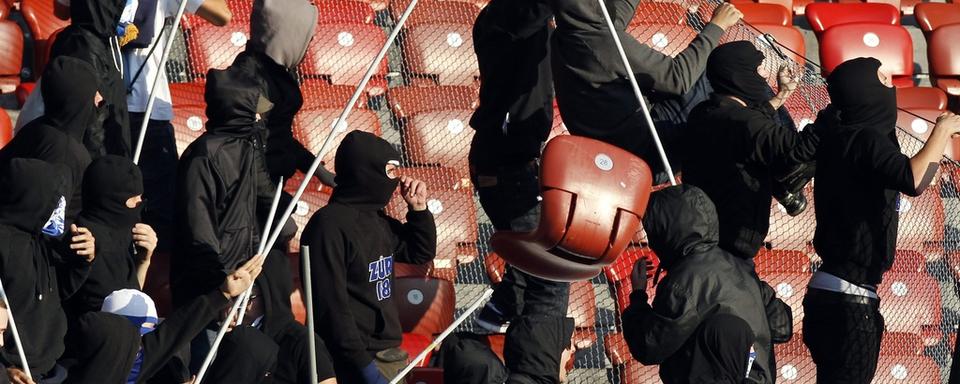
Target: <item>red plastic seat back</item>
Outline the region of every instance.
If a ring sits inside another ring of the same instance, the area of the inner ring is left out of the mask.
[[[688,13],[685,5],[673,2],[643,1],[638,4],[633,18],[629,23],[629,27],[635,27],[643,25],[658,24],[667,24],[686,25]]]
[[[804,39],[802,33],[798,30],[791,26],[771,25],[755,25],[762,33],[771,35],[776,42],[778,49],[791,60],[802,67],[805,63],[806,48]],[[767,40],[763,40],[763,44],[768,44]]]
[[[754,25],[769,25],[792,26],[793,22],[793,16],[792,11],[779,4],[751,3],[742,3],[735,6],[744,14],[744,20]]]
[[[223,69],[231,65],[237,55],[243,51],[250,36],[249,23],[243,24],[234,21],[223,27],[219,27],[206,23],[199,23],[188,33],[187,44],[193,75],[200,76],[205,76],[209,68]]]
[[[381,124],[379,118],[374,112],[364,109],[356,109],[352,110],[345,123],[336,123],[342,111],[340,108],[325,108],[323,109],[303,109],[295,116],[294,125],[294,137],[298,139],[308,151],[315,154],[320,150],[325,140],[332,130],[336,129],[337,133],[323,158],[326,168],[332,171],[335,165],[335,155],[340,143],[348,132],[355,130],[367,132],[381,136]]]
[[[930,63],[930,68],[932,73],[937,76],[960,76],[960,24],[952,24],[943,26],[933,31],[928,42],[928,56]],[[957,22],[960,23],[960,4],[958,4],[954,10],[958,19]]]
[[[332,84],[345,85],[356,85],[364,75],[370,63],[375,58],[386,40],[386,36],[381,28],[373,24],[345,23],[319,24],[309,45],[307,54],[302,67],[304,75],[321,75],[329,78]],[[382,76],[387,73],[387,60],[382,60],[375,75]]]
[[[693,29],[686,25],[666,24],[643,24],[627,28],[627,32],[639,41],[664,54],[670,56],[674,56],[678,54],[682,51],[696,38],[697,34]]]
[[[66,21],[60,19],[54,15],[54,1],[46,0],[22,0],[20,6],[20,11],[32,35],[35,42],[34,50],[35,54],[34,77],[37,78],[41,75],[46,63],[50,48],[53,43],[52,35],[57,31],[66,27],[70,24],[70,20]]]
[[[205,131],[206,116],[205,113],[205,106],[201,105],[174,105],[174,120],[171,122],[174,127],[174,133],[177,145],[178,155],[182,155],[188,146]]]
[[[917,21],[920,27],[924,32],[928,33],[947,25],[952,24],[960,23],[960,4],[934,3],[923,2],[916,5],[914,13]]]
[[[536,276],[561,281],[574,281],[590,278],[601,272],[602,268],[614,262],[627,246],[640,228],[640,219],[645,211],[652,185],[652,176],[646,162],[622,149],[600,141],[578,136],[558,136],[548,143],[543,153],[541,171],[542,206],[539,227],[532,233],[497,232],[493,238],[493,247],[508,263]]]
[[[821,39],[820,50],[821,63],[826,74],[834,68],[845,61],[860,57],[874,57],[882,62],[882,70],[895,76],[911,76],[913,72],[913,50],[911,36],[902,26],[865,23],[842,24],[824,31]]]
[[[452,282],[440,279],[407,277],[393,279],[392,294],[393,302],[397,305],[403,332],[413,333],[432,336],[443,332],[449,325],[453,323],[456,297]]]
[[[941,197],[934,188],[933,193],[925,193],[918,197],[910,197],[901,194],[898,210],[899,214],[899,219],[897,243],[897,248],[903,250],[911,250],[919,252],[929,259],[934,260],[941,258],[943,253],[943,239],[945,220],[944,205]]]
[[[318,10],[318,20],[319,24],[339,23],[364,24],[372,24],[376,16],[375,11],[371,4],[368,2],[353,0],[325,0],[319,3]]]
[[[0,108],[0,149],[4,146],[12,139],[13,135],[13,125],[11,120],[5,109]]]
[[[941,326],[941,317],[940,286],[931,276],[925,273],[902,273],[888,272],[883,276],[883,281],[878,287],[878,294],[881,298],[880,311],[885,319],[885,329],[890,332],[907,332],[922,336],[925,326]]]
[[[12,87],[8,90],[3,90],[3,93],[12,92],[19,83],[24,43],[23,36],[19,28],[15,22],[4,20],[0,20],[0,53],[0,78],[10,79]]]
[[[445,22],[414,24],[408,27],[403,46],[410,71],[417,74],[435,77],[439,85],[469,85],[474,83],[479,74],[478,64],[473,47],[472,24]]]
[[[806,8],[806,16],[813,31],[819,36],[827,30],[835,26],[852,23],[870,23],[890,25],[900,25],[900,10],[892,5],[879,3],[811,3]]]

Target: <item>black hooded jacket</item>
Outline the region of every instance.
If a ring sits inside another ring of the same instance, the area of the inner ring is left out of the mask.
[[[756,71],[764,56],[749,42],[736,42],[722,45],[711,54],[708,64],[707,75],[715,90],[710,99],[697,106],[690,115],[688,128],[685,134],[684,182],[695,185],[703,190],[715,204],[720,225],[719,246],[740,258],[753,258],[762,246],[768,231],[772,189],[776,178],[797,166],[814,160],[819,139],[812,128],[799,132],[783,125],[765,96],[769,90],[767,83]],[[736,96],[749,105],[744,106],[726,96]]]
[[[384,210],[398,184],[398,180],[388,178],[384,170],[389,161],[399,161],[400,155],[388,142],[370,133],[354,131],[346,135],[336,154],[336,186],[330,203],[316,212],[303,232],[302,241],[311,248],[315,320],[324,325],[317,330],[334,359],[339,381],[358,383],[360,371],[372,361],[376,352],[401,345],[401,329],[397,309],[392,300],[393,266],[395,262],[423,264],[432,260],[436,253],[436,229],[433,216],[429,211],[408,211],[405,224],[386,215]]]
[[[557,26],[553,34],[551,52],[556,96],[562,119],[571,133],[605,141],[640,155],[650,152],[652,142],[638,102],[633,92],[625,69],[603,17],[599,4],[594,1],[570,0],[552,0]],[[673,59],[638,41],[625,31],[634,15],[638,0],[607,0],[607,8],[644,96],[659,99],[682,95],[690,90],[703,72],[710,52],[718,43],[724,30],[714,24],[707,24],[689,46]],[[655,168],[663,166],[654,160],[650,165]]]
[[[85,205],[77,224],[89,228],[97,240],[97,253],[86,281],[77,293],[64,304],[69,316],[77,316],[86,312],[99,311],[105,298],[114,291],[124,289],[140,289],[137,273],[137,264],[132,246],[133,242],[132,231],[134,225],[140,221],[141,206],[131,209],[125,205],[128,199],[143,193],[142,175],[139,169],[130,159],[113,155],[107,155],[92,162],[86,170],[82,187]]]
[[[767,305],[759,283],[754,274],[752,263],[735,257],[718,246],[718,226],[715,208],[703,191],[689,184],[668,188],[652,194],[643,224],[648,235],[650,247],[655,251],[668,275],[658,284],[652,307],[647,302],[647,296],[642,288],[631,293],[631,304],[623,313],[623,328],[625,339],[634,358],[645,365],[660,364],[660,377],[666,383],[711,382],[709,377],[702,377],[703,372],[697,372],[689,358],[678,353],[702,322],[716,314],[731,314],[746,320],[756,337],[754,346],[757,356],[747,382],[756,383],[773,383],[776,374],[772,359],[771,329],[764,309]]]
[[[171,266],[171,278],[173,298],[176,306],[204,294],[219,286],[227,274],[256,253],[262,223],[257,214],[258,206],[270,206],[275,187],[257,184],[260,179],[253,175],[261,167],[255,164],[261,158],[255,155],[262,145],[260,134],[262,123],[257,120],[257,108],[262,96],[255,81],[228,71],[211,70],[207,76],[206,91],[207,115],[206,132],[191,144],[183,154],[178,165],[176,207],[175,213],[178,233],[176,247]]]
[[[522,164],[539,157],[541,146],[548,136],[553,123],[553,90],[549,45],[550,29],[547,21],[553,15],[547,0],[494,0],[480,12],[473,29],[474,47],[479,64],[481,83],[478,106],[469,123],[476,131],[470,153],[470,161],[480,172],[494,172],[500,166]]]
[[[68,171],[65,167],[39,160],[18,158],[0,162],[0,226],[0,273],[10,306],[15,315],[26,358],[34,375],[44,374],[50,371],[63,352],[67,323],[61,304],[61,298],[68,298],[82,282],[58,281],[57,269],[78,269],[82,278],[82,271],[89,270],[89,264],[77,256],[66,258],[55,251],[41,230],[57,206],[61,197],[70,195],[72,187]],[[11,342],[6,344],[1,354],[6,366],[21,366],[16,346]]]
[[[881,282],[882,274],[892,266],[894,259],[899,218],[898,213],[899,193],[916,196],[921,192],[916,190],[909,158],[901,152],[896,136],[896,90],[883,85],[876,76],[881,62],[871,58],[858,58],[846,62],[835,68],[828,78],[828,89],[833,103],[820,113],[815,124],[822,138],[817,154],[816,183],[814,193],[817,223],[814,242],[817,253],[823,260],[822,270],[855,284],[877,285]]]
[[[107,153],[128,157],[132,155],[131,134],[127,109],[126,90],[120,70],[122,66],[122,58],[116,38],[116,28],[126,0],[73,0],[70,7],[71,13],[71,24],[59,33],[51,49],[51,57],[69,56],[87,62],[92,66],[95,74],[90,80],[98,81],[98,89],[104,99],[104,104],[100,109],[95,123],[83,142],[94,158]],[[47,104],[45,99],[45,110],[49,111],[53,107]],[[42,82],[46,83],[46,74]],[[81,81],[78,77],[72,81]]]

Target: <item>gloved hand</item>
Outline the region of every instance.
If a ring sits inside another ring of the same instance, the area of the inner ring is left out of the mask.
[[[647,281],[652,277],[655,272],[655,268],[648,258],[644,257],[637,260],[634,265],[631,275],[632,290],[635,292],[638,291],[646,291]]]
[[[362,375],[366,384],[388,384],[389,382],[380,372],[377,366],[375,361],[371,361],[362,371]]]

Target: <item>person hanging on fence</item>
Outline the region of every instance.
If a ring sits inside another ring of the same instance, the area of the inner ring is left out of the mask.
[[[813,244],[823,263],[810,280],[804,301],[803,338],[817,367],[817,381],[821,383],[870,383],[876,371],[884,325],[877,288],[885,272],[893,266],[898,229],[898,213],[905,202],[899,195],[918,196],[924,193],[940,193],[938,188],[927,191],[935,179],[945,147],[952,137],[960,133],[960,117],[947,111],[940,116],[929,138],[921,150],[911,158],[901,153],[896,131],[897,115],[896,91],[889,75],[881,71],[881,62],[873,58],[857,58],[842,63],[829,74],[826,84],[832,103],[819,114],[815,123],[821,141],[818,149],[814,194],[817,224]]]
[[[440,351],[440,358],[445,384],[513,384],[566,383],[568,371],[572,366],[575,349],[571,336],[574,329],[574,318],[540,314],[520,318],[509,330],[505,340],[502,361],[491,348],[486,337],[468,333],[456,334],[445,339]]]
[[[768,231],[772,196],[776,196],[791,215],[799,214],[807,205],[801,190],[811,177],[818,141],[815,128],[798,132],[782,124],[776,111],[797,88],[797,80],[786,66],[778,73],[779,91],[774,98],[768,97],[770,86],[757,70],[764,60],[764,54],[748,41],[737,41],[721,45],[712,52],[708,60],[706,74],[714,90],[710,99],[697,106],[690,115],[688,128],[684,134],[684,182],[698,186],[711,198],[717,209],[720,223],[720,247],[742,259],[752,259],[762,247]]]
[[[330,202],[312,216],[302,236],[302,243],[311,247],[314,315],[319,334],[332,355],[338,383],[386,383],[407,365],[408,354],[401,349],[401,326],[392,293],[394,263],[426,264],[434,259],[437,247],[437,234],[433,215],[427,208],[428,186],[422,181],[410,177],[398,175],[401,156],[390,143],[370,133],[353,130],[345,136],[336,153],[335,161],[336,183]],[[408,206],[405,225],[383,212],[399,184],[402,197]]]
[[[553,97],[549,50],[550,28],[547,23],[553,14],[546,0],[513,1],[509,0],[493,0],[479,15],[474,25],[474,47],[479,64],[481,83],[479,104],[469,123],[476,130],[469,154],[473,182],[478,191],[481,204],[497,231],[530,231],[535,229],[539,216],[539,174],[538,157],[553,125]],[[502,282],[496,288],[494,294],[476,318],[478,325],[492,332],[504,333],[512,318],[521,315],[566,313],[569,299],[569,284],[542,279],[508,266]]]
[[[120,17],[125,8],[126,0],[75,0],[71,1],[57,0],[61,7],[69,6],[71,24],[59,33],[50,50],[50,59],[66,56],[85,61],[94,68],[94,76],[90,79],[97,82],[104,103],[97,105],[96,118],[83,137],[82,142],[93,158],[108,154],[131,157],[132,153],[130,129],[127,110],[126,93],[123,80],[124,65],[117,34]],[[26,124],[43,115],[45,111],[55,109],[45,105],[45,100],[35,90],[28,98],[17,121],[17,133],[26,128]],[[45,82],[41,78],[40,87]]]
[[[623,148],[645,159],[652,168],[657,183],[666,181],[665,166],[659,158],[653,139],[626,73],[624,66],[598,3],[594,1],[570,0],[552,0],[557,27],[552,36],[552,65],[558,106],[564,122],[572,134],[594,138]],[[711,22],[707,24],[689,46],[674,57],[668,56],[640,42],[626,31],[630,21],[634,17],[637,0],[608,0],[607,8],[644,96],[656,100],[680,97],[692,100],[684,104],[695,104],[706,97],[704,86],[695,86],[704,71],[709,53],[718,43],[725,30],[736,24],[742,15],[733,4],[723,3],[715,9]],[[654,122],[661,121],[658,129],[671,162],[680,155],[676,143],[681,129],[672,129],[679,116],[653,116]],[[692,90],[696,90],[703,95],[688,95]]]
[[[206,132],[185,151],[178,168],[177,221],[180,232],[171,267],[171,285],[175,307],[213,290],[231,269],[243,263],[256,249],[261,240],[261,227],[267,216],[276,187],[257,175],[263,125],[260,116],[270,110],[273,105],[265,99],[256,80],[235,71],[211,70],[207,76],[206,91],[207,117]],[[281,354],[305,348],[306,328],[294,320],[289,297],[293,290],[293,280],[286,251],[289,240],[295,232],[293,221],[289,219],[283,227],[278,243],[268,254],[256,283],[264,294],[260,300],[264,315],[253,328],[250,323],[242,323],[243,330],[228,337],[229,343],[241,348],[264,344],[263,339],[277,345]],[[197,369],[209,348],[207,337],[200,337],[195,343],[196,354],[191,357]],[[274,372],[278,379],[286,377],[307,377],[306,372]],[[276,360],[277,354],[264,354],[260,358]],[[219,330],[219,324],[211,321],[210,329]],[[183,374],[178,379],[186,381],[190,376]],[[267,364],[261,361],[252,365]]]
[[[66,370],[56,362],[64,350],[64,336],[68,325],[60,299],[68,299],[82,282],[94,259],[95,250],[91,245],[77,253],[60,253],[49,240],[70,235],[64,224],[64,213],[73,185],[68,168],[62,165],[35,159],[15,158],[0,163],[0,209],[0,274],[11,308],[15,311],[20,338],[23,342],[24,352],[35,382],[60,383],[66,375]],[[24,370],[15,345],[5,344],[0,357],[7,369],[6,374],[15,382],[24,382]],[[58,272],[66,273],[76,269],[77,280],[58,280]]]
[[[177,0],[140,0],[131,21],[138,31],[136,38],[123,45],[124,81],[131,131],[131,147],[135,151],[154,80],[159,75],[155,92],[155,103],[149,120],[138,165],[143,170],[144,196],[143,222],[153,227],[159,235],[158,253],[165,255],[170,252],[173,241],[173,219],[177,158],[177,150],[172,121],[174,117],[172,101],[166,71],[160,69],[161,57],[171,30],[163,28],[169,19],[176,17],[181,1]],[[194,14],[200,19],[216,26],[224,26],[231,21],[232,15],[225,0],[187,0],[185,15]]]
[[[755,276],[752,263],[737,257],[719,247],[719,226],[716,209],[706,194],[695,186],[684,184],[652,193],[643,223],[651,248],[659,258],[661,267],[666,271],[666,277],[658,283],[652,305],[647,302],[647,259],[636,261],[631,277],[632,289],[630,304],[622,314],[623,334],[632,356],[644,365],[660,364],[660,378],[666,383],[711,382],[736,383],[772,383],[776,376],[776,366],[772,364],[772,341],[786,341],[792,334],[792,319],[787,312],[776,316],[787,321],[769,322],[766,309],[774,298],[771,289],[764,289]]]
[[[305,56],[317,25],[318,11],[315,5],[306,0],[255,0],[253,4],[250,26],[250,38],[247,42],[246,49],[236,57],[228,70],[243,72],[259,81],[263,94],[275,107],[263,117],[266,128],[266,137],[263,155],[266,160],[266,170],[259,177],[268,177],[275,182],[281,177],[288,179],[298,170],[307,173],[316,156],[293,136],[294,117],[300,110],[304,103],[296,70]],[[333,175],[324,167],[320,167],[316,174],[318,179],[326,185],[333,186]],[[326,125],[320,132],[327,134]]]

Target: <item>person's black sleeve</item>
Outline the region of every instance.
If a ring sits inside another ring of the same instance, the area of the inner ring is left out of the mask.
[[[560,384],[559,376],[563,351],[571,346],[571,338],[574,327],[574,319],[566,317],[542,315],[536,316],[522,317],[508,329],[504,350],[505,365],[510,373],[506,384]]]
[[[437,232],[433,215],[429,210],[415,211],[411,209],[406,215],[407,221],[404,225],[392,218],[388,218],[393,232],[400,239],[398,249],[395,253],[396,262],[415,264],[425,264],[434,259],[437,251]]]
[[[622,43],[632,68],[641,87],[672,95],[682,95],[689,91],[704,72],[709,54],[717,45],[724,31],[713,23],[706,25],[699,35],[682,51],[675,57],[668,56],[638,41],[626,32],[620,33]],[[616,62],[618,67],[622,68],[619,57]]]
[[[789,342],[793,335],[793,319],[792,310],[787,304],[777,297],[774,289],[767,282],[757,279],[760,289],[762,301],[765,306],[765,311],[770,329],[771,341],[776,344]]]
[[[685,285],[665,281],[659,285],[652,308],[647,302],[646,292],[642,290],[634,291],[630,296],[631,304],[622,314],[624,338],[634,358],[645,365],[660,364],[668,357],[674,354],[697,328],[702,321],[705,314],[699,309],[694,297],[701,297],[693,294]]]
[[[778,169],[789,169],[797,165],[815,160],[819,137],[813,127],[797,132],[779,123],[776,113],[767,103],[764,107],[768,109],[765,113],[755,113],[745,124],[742,140],[753,145],[744,145],[751,152],[744,155],[748,161],[757,164],[774,167]]]
[[[922,191],[918,191],[915,184],[909,157],[902,153],[899,148],[890,139],[875,132],[863,130],[851,145],[851,149],[855,166],[866,175],[888,188],[914,197],[919,196]]]
[[[167,363],[169,359],[179,351],[187,347],[192,340],[205,329],[207,325],[218,317],[222,310],[228,306],[229,301],[221,291],[217,289],[203,296],[197,297],[183,306],[178,308],[162,322],[156,326],[155,330],[143,336],[141,340],[143,359],[138,383],[144,383],[161,370]]]
[[[347,259],[352,258],[353,248],[346,236],[340,229],[325,225],[322,220],[317,220],[311,225],[316,225],[316,229],[308,227],[309,236],[304,243],[310,246],[312,267],[313,303],[316,324],[322,324],[317,331],[323,339],[331,355],[338,356],[350,363],[352,368],[360,372],[372,362],[373,358],[367,350],[365,342],[350,309],[350,300],[347,290]]]
[[[86,281],[92,268],[93,262],[97,262],[96,255],[92,262],[87,262],[83,257],[76,255],[74,251],[69,248],[69,240],[73,235],[68,231],[58,243],[63,246],[58,246],[56,250],[49,251],[53,257],[57,280],[59,293],[61,300],[67,300],[77,293]]]
[[[178,225],[183,226],[181,230],[186,236],[178,239],[183,245],[182,252],[189,255],[191,267],[195,269],[208,270],[224,270],[220,257],[222,251],[217,222],[217,202],[218,190],[216,178],[217,174],[209,160],[203,157],[190,159],[186,167],[180,169],[183,173],[178,179],[182,181],[179,185],[180,212]]]

